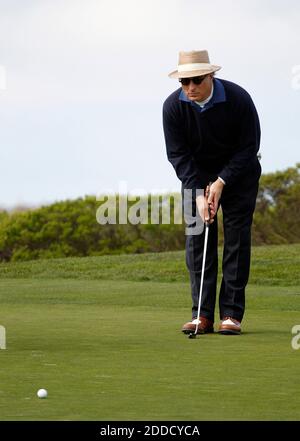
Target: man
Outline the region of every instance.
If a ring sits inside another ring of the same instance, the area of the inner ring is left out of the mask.
[[[214,73],[219,70],[220,66],[210,64],[208,52],[204,51],[179,52],[178,69],[168,75],[179,80],[182,85],[165,100],[163,108],[163,124],[168,158],[182,183],[182,190],[193,190],[193,208],[197,207],[202,219],[210,223],[201,306],[200,318],[197,316],[204,238],[204,234],[188,234],[186,240],[186,261],[190,276],[192,300],[192,320],[184,325],[182,329],[184,333],[195,332],[198,322],[198,333],[206,333],[213,332],[218,265],[217,244],[218,246],[217,211],[221,204],[223,215],[224,237],[223,262],[222,266],[223,274],[219,296],[220,323],[219,332],[223,334],[240,334],[245,305],[245,288],[248,281],[250,265],[251,227],[261,169],[257,156],[260,142],[260,126],[256,109],[250,96],[243,88],[229,81],[215,78]],[[195,195],[197,189],[206,189],[210,181],[209,197]]]

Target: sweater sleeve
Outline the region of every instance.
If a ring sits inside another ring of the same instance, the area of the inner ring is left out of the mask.
[[[197,189],[201,188],[200,180],[200,175],[194,159],[184,138],[182,127],[183,127],[183,122],[166,100],[163,107],[163,125],[165,140],[167,155],[169,161],[174,168],[178,178],[186,189]]]
[[[246,170],[250,163],[252,163],[256,156],[259,149],[260,141],[260,125],[258,115],[255,107],[250,95],[247,94],[247,100],[244,100],[242,105],[239,110],[240,114],[239,146],[236,152],[228,163],[218,175],[228,184],[233,184]]]

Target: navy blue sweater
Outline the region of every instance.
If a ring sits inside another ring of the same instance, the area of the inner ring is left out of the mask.
[[[246,172],[251,172],[251,168],[257,161],[257,154],[260,142],[260,127],[259,120],[255,106],[248,92],[238,85],[228,81],[214,78],[214,92],[212,98],[203,108],[188,99],[181,88],[172,93],[165,101],[163,107],[163,125],[168,158],[185,188],[202,188],[204,175],[210,174],[222,177],[227,186],[236,183]]]

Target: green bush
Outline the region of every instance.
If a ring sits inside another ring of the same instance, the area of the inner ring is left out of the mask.
[[[24,212],[10,213],[2,212],[0,219],[0,261],[14,261],[44,258],[129,253],[141,253],[182,249],[184,245],[184,234],[183,225],[132,225],[128,224],[122,225],[114,224],[100,225],[96,219],[96,212],[100,204],[92,195],[74,200],[67,200]],[[134,204],[130,203],[128,208]]]
[[[9,213],[4,210],[0,211],[0,261],[13,261],[63,257],[111,254],[156,252],[180,250],[184,248],[185,243],[184,224],[174,224],[174,200],[170,199],[171,214],[170,214],[171,224],[144,224],[130,225],[109,224],[101,225],[96,220],[97,210],[101,204],[92,195],[74,200],[66,200],[36,209]],[[300,206],[300,163],[294,167],[283,171],[262,175],[261,179],[252,231],[252,241],[254,245],[269,244],[283,244],[300,242],[300,224],[299,220]],[[221,209],[217,219],[220,227],[219,244],[223,242],[222,219]],[[119,196],[116,200],[117,204],[116,215],[118,220],[118,208]],[[135,202],[128,202],[128,211],[132,207]],[[150,203],[149,196],[143,198]],[[148,203],[148,216],[150,212],[150,204]]]

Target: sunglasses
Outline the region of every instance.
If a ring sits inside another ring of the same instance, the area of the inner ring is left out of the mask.
[[[207,75],[203,76],[199,76],[190,78],[183,78],[179,79],[179,81],[182,85],[187,86],[189,85],[191,81],[196,85],[200,85],[204,79],[205,79]]]

